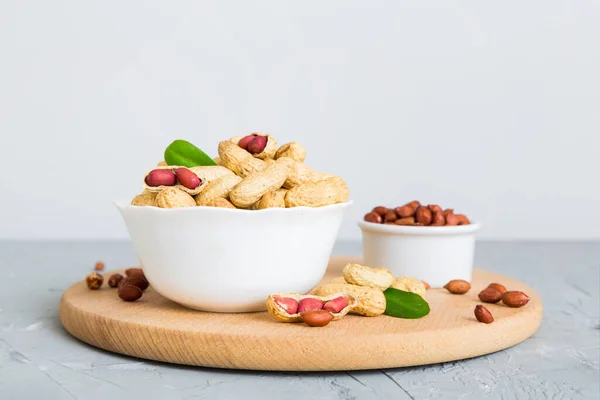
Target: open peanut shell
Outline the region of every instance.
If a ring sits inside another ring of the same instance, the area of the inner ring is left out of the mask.
[[[250,153],[253,157],[264,160],[267,159],[273,159],[277,150],[277,144],[275,138],[271,135],[258,132],[252,132],[251,135],[267,137],[267,143],[265,147],[262,152],[254,154]],[[235,136],[231,138],[228,140],[237,145],[244,136]]]
[[[344,297],[348,303],[343,309],[336,313],[332,312],[333,320],[337,320],[349,313],[358,303],[358,299],[350,294],[341,292],[326,296],[306,295],[295,293],[275,293],[268,296],[266,303],[269,314],[278,320],[284,322],[301,322],[302,320],[300,313],[289,314],[280,304],[279,299],[285,299],[290,298],[299,303],[302,299],[309,298],[317,299],[325,303],[339,297]]]
[[[168,186],[163,185],[159,186],[148,186],[146,182],[146,178],[150,173],[152,171],[148,171],[144,176],[143,181],[143,186],[146,191],[153,192],[161,192],[163,189],[175,187],[193,196],[199,193],[204,189],[206,181],[194,171],[193,168],[189,168],[180,166],[158,166],[152,169],[154,170],[159,169],[174,171],[179,168],[185,168],[193,172],[199,177],[200,181],[200,185],[194,189],[190,189],[178,183],[176,185]]]

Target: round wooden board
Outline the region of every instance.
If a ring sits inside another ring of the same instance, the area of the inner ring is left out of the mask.
[[[431,313],[422,319],[410,320],[385,316],[367,317],[349,315],[322,328],[312,328],[300,323],[280,323],[266,313],[220,314],[190,310],[168,300],[149,288],[138,302],[128,303],[119,300],[115,289],[110,289],[106,283],[110,273],[105,274],[105,285],[98,291],[88,291],[84,281],[76,283],[63,294],[60,305],[60,318],[67,331],[84,342],[110,351],[142,358],[180,364],[223,368],[284,371],[351,370],[389,368],[429,364],[469,358],[495,352],[515,345],[527,339],[538,329],[543,313],[541,300],[535,291],[514,279],[481,270],[475,270],[471,291],[465,295],[452,295],[443,289],[429,290],[426,297],[431,307]],[[491,282],[503,283],[509,290],[522,290],[530,296],[530,302],[523,308],[509,308],[501,304],[486,304],[496,321],[489,325],[477,322],[473,313],[475,305],[480,304],[476,295]],[[333,257],[324,281],[341,275],[341,268],[348,262],[360,262],[359,258]]]

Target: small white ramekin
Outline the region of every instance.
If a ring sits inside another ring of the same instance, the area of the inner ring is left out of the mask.
[[[359,221],[358,225],[362,231],[363,258],[364,264],[370,267],[384,267],[390,269],[395,276],[409,276],[425,281],[433,288],[443,287],[448,281],[455,279],[462,279],[470,282],[472,277],[475,242],[475,234],[481,227],[480,223],[458,226],[398,226]]]
[[[314,287],[324,276],[336,238],[346,210],[352,202],[348,202],[322,207],[271,208],[262,210],[246,210],[212,207],[192,207],[168,209],[132,206],[125,202],[116,204],[123,218],[146,276],[153,288],[166,298],[193,309],[216,312],[246,312],[266,310],[266,298],[274,292],[292,292],[305,293]]]

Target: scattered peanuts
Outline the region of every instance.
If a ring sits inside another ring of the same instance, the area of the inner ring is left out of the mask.
[[[123,278],[124,277],[120,274],[117,273],[110,276],[108,283],[109,287],[113,288],[117,288],[120,282]]]
[[[500,301],[502,297],[502,293],[498,290],[492,287],[488,287],[482,291],[478,294],[480,301],[487,303],[496,303]]]
[[[103,271],[105,267],[105,264],[103,262],[99,261],[95,264],[95,268],[93,268],[97,271]]]
[[[521,307],[525,305],[529,302],[529,297],[524,293],[520,291],[506,291],[502,296],[502,302],[506,305],[510,307],[516,308]]]
[[[393,225],[412,226],[443,226],[466,225],[470,224],[469,220],[465,215],[459,214],[454,214],[454,209],[442,209],[438,204],[422,205],[420,201],[415,200],[402,206],[394,208],[389,208],[382,206],[377,206],[363,216],[364,221],[373,223]]]

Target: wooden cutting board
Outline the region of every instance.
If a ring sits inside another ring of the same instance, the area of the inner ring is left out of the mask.
[[[498,351],[520,343],[536,332],[542,319],[543,310],[541,300],[535,291],[514,279],[481,270],[475,270],[471,292],[464,295],[452,295],[443,289],[429,290],[426,297],[431,307],[431,313],[422,319],[408,320],[385,316],[367,317],[349,315],[322,328],[312,328],[300,323],[282,323],[276,321],[266,313],[218,314],[190,310],[168,300],[149,288],[138,302],[128,303],[119,300],[115,289],[110,289],[106,282],[111,273],[105,273],[105,285],[98,291],[89,291],[83,280],[72,286],[63,294],[60,305],[60,317],[63,325],[72,335],[89,344],[110,351],[136,357],[173,363],[200,366],[237,369],[295,371],[376,369],[420,365],[464,359]],[[503,283],[509,290],[522,290],[530,296],[530,302],[523,308],[513,309],[500,304],[486,304],[496,321],[488,325],[475,321],[473,310],[478,301],[477,294],[491,282]],[[341,268],[348,262],[360,262],[359,258],[333,257],[324,281],[341,275]]]

